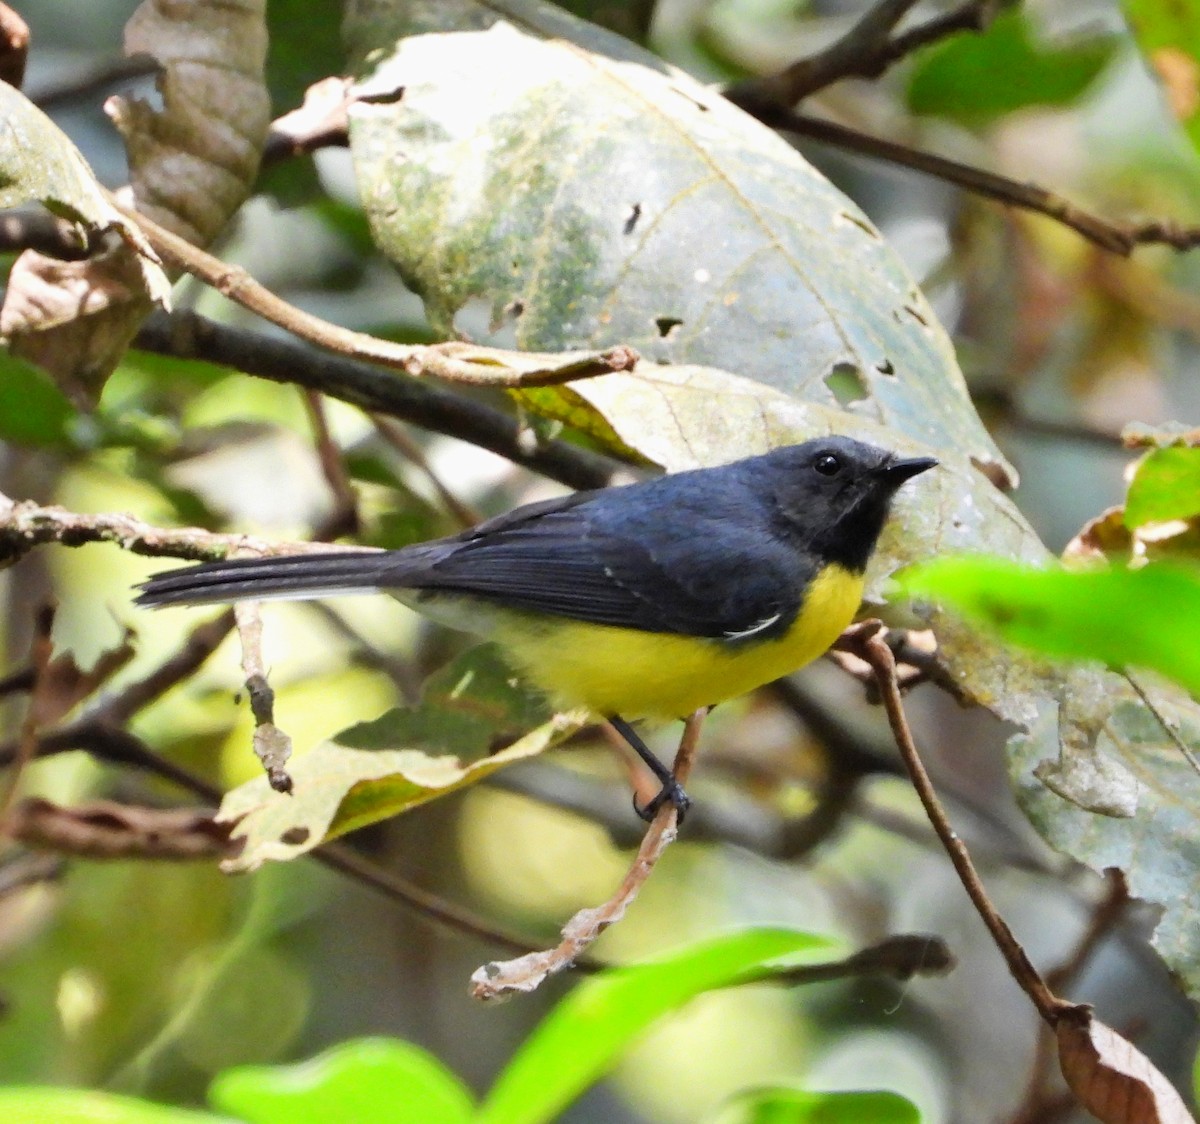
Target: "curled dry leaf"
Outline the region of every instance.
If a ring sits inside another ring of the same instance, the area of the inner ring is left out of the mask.
[[[137,229],[113,205],[74,145],[40,110],[10,86],[0,83],[0,209],[36,201],[57,215],[83,225],[93,236],[94,256],[85,261],[63,262],[30,250],[20,255],[11,272],[0,316],[0,338],[13,353],[46,368],[79,404],[91,403],[152,305],[168,303],[169,283],[155,255]]]
[[[191,860],[227,856],[231,849],[228,826],[217,823],[210,812],[187,809],[158,809],[100,801],[68,809],[39,798],[27,798],[13,807],[4,821],[4,833],[28,846],[95,859],[124,859]]]
[[[105,108],[125,139],[137,209],[196,245],[208,245],[250,193],[270,123],[270,106],[263,73],[266,51],[265,0],[144,0],[126,26],[125,53],[151,55],[162,66],[157,82],[162,101],[161,110],[140,99],[110,98]]]
[[[1193,1124],[1193,1117],[1172,1085],[1141,1051],[1114,1030],[1093,1017],[1089,1008],[1080,1006],[1065,1011],[1055,1027],[1061,1070],[1070,1088],[1088,1111],[1105,1124]]]

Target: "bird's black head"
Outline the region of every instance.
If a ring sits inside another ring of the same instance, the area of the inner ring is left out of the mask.
[[[882,529],[892,497],[904,482],[939,463],[930,457],[903,459],[883,449],[846,437],[828,437],[776,450],[761,458],[773,479],[773,501],[785,535],[828,562],[835,562],[854,572],[864,571]]]

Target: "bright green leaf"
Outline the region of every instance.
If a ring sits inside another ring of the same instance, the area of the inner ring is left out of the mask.
[[[762,970],[785,958],[789,966],[828,957],[835,944],[825,937],[791,930],[759,929],[732,934],[690,946],[653,962],[612,970],[581,984],[562,1001],[527,1040],[497,1080],[481,1108],[476,1124],[535,1124],[551,1120],[606,1071],[632,1040],[659,1018],[707,990],[731,985],[751,973],[760,979]]]
[[[1125,507],[1125,526],[1132,530],[1148,523],[1190,518],[1200,513],[1200,448],[1178,446],[1155,449],[1140,463],[1129,489]]]
[[[392,1039],[372,1038],[345,1042],[308,1061],[290,1066],[242,1066],[223,1072],[210,1085],[209,1103],[249,1124],[329,1124],[338,1120],[366,1124],[454,1124],[470,1120],[473,1099],[464,1084],[435,1058],[415,1045]]]
[[[1032,35],[1028,19],[1019,9],[998,16],[984,35],[960,35],[943,41],[923,55],[911,77],[907,94],[909,107],[915,113],[941,116],[980,125],[1019,109],[1036,105],[1063,105],[1073,103],[1099,75],[1113,55],[1117,43],[1114,37],[1093,38],[1066,46],[1042,45]]]
[[[1200,631],[1200,570],[1162,563],[1139,568],[1074,572],[1055,567],[1040,569],[980,556],[938,559],[905,574],[901,583],[910,595],[932,597],[956,607],[963,615],[1017,645],[1059,658],[1095,660],[1114,668],[1137,666],[1149,668],[1176,682],[1195,695],[1200,695],[1200,647],[1178,641]]]
[[[7,1124],[235,1124],[227,1118],[95,1090],[19,1086],[0,1089],[0,1119]]]
[[[791,1087],[771,1087],[752,1090],[736,1097],[718,1113],[711,1124],[920,1124],[921,1116],[915,1105],[898,1094],[884,1091],[817,1093]]]
[[[64,394],[40,368],[0,350],[0,439],[23,445],[44,446],[65,446],[70,444],[70,425],[77,416],[76,411]]]
[[[1124,0],[1123,6],[1137,43],[1152,69],[1163,83],[1168,104],[1195,145],[1200,145],[1200,0]]]

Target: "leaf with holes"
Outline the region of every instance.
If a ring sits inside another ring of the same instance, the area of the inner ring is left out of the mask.
[[[783,140],[710,90],[637,47],[544,4],[518,0],[481,4],[379,6],[358,0],[346,8],[350,53],[362,73],[351,115],[351,143],[359,185],[375,239],[425,301],[431,321],[442,333],[464,332],[477,340],[543,350],[627,342],[651,360],[722,367],[820,405],[837,406],[937,448],[954,448],[1004,474],[1007,468],[972,408],[948,338],[919,290],[869,220]],[[562,391],[549,388],[529,397],[535,406],[554,410]]]
[[[502,768],[545,752],[579,730],[589,716],[576,711],[548,718],[544,705],[516,687],[493,647],[485,644],[466,653],[429,680],[419,707],[394,709],[373,722],[360,724],[295,759],[288,767],[295,787],[289,796],[272,791],[266,777],[258,777],[226,794],[217,822],[234,823],[233,839],[244,842],[240,853],[224,865],[227,870],[253,870],[266,861],[288,861],[335,837],[389,817],[472,784]],[[494,753],[496,740],[512,744]]]

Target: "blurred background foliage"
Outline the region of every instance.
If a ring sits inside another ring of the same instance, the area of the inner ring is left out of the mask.
[[[496,950],[438,929],[316,865],[297,861],[229,879],[208,863],[71,862],[0,897],[0,1083],[74,1084],[184,1105],[202,1105],[212,1077],[231,1067],[302,1059],[357,1035],[393,1035],[425,1048],[476,1092],[484,1090],[571,982],[559,978],[533,997],[485,1010],[466,997],[466,977]],[[846,790],[829,833],[765,832],[745,845],[682,840],[669,852],[634,909],[598,946],[603,958],[624,961],[751,925],[794,926],[857,947],[896,932],[935,932],[949,941],[960,965],[947,977],[901,985],[873,980],[711,991],[638,1037],[607,1077],[561,1116],[576,1122],[739,1120],[723,1102],[750,1087],[800,1081],[806,1089],[892,1089],[912,1100],[926,1122],[1018,1120],[1035,1067],[1036,1019],[998,959],[893,763],[884,721],[851,680],[824,663],[798,676],[799,698],[878,760]],[[804,142],[803,153],[866,211],[903,258],[951,332],[974,398],[993,436],[1022,473],[1017,503],[1054,551],[1124,494],[1122,425],[1194,419],[1200,409],[1200,258],[1154,246],[1117,258],[1046,219],[999,207],[935,180]],[[814,101],[841,122],[1060,190],[1100,212],[1200,221],[1200,165],[1186,130],[1193,118],[1154,77],[1117,4],[1108,0],[1030,0],[977,37],[963,35],[924,50],[877,81],[838,83]],[[0,385],[0,491],[87,512],[132,510],[150,522],[302,538],[334,511],[302,392],[219,368],[133,352],[112,377],[95,414],[79,416],[38,373],[9,364]],[[358,834],[354,843],[379,863],[542,941],[574,910],[602,899],[625,871],[631,834],[529,795],[612,773],[602,742],[595,740]],[[287,299],[339,323],[405,341],[431,338],[420,304],[372,246],[343,149],[274,166],[217,251]],[[1016,810],[1005,771],[1002,724],[926,686],[910,697],[919,739],[998,904],[1042,966],[1067,962],[1106,893],[1098,879],[1048,851]],[[464,643],[375,598],[272,607],[265,642],[280,723],[304,748],[404,701]],[[359,495],[362,542],[392,546],[453,531],[460,523],[431,479],[487,514],[558,488],[477,447],[414,430],[392,444],[356,409],[331,400],[323,409]],[[578,0],[563,6],[639,40],[707,82],[768,73],[830,41],[862,13],[860,0]],[[37,551],[4,575],[4,642],[11,667],[26,659],[32,606],[53,593],[60,603],[54,640],[86,666],[133,628],[138,652],[115,685],[157,666],[181,640],[178,617],[133,612],[126,591],[160,564],[99,546]],[[845,776],[830,745],[766,693],[721,708],[711,720],[694,796],[754,825],[760,802],[794,826],[829,803]],[[1105,933],[1072,986],[1186,1089],[1196,1042],[1196,1015],[1145,942],[1153,920],[1130,907]],[[227,789],[256,775],[236,644],[228,640],[196,675],[137,716],[133,729],[158,750]],[[34,32],[26,89],[35,101],[117,54],[133,0],[28,0],[18,6]],[[294,108],[309,83],[343,68],[334,0],[271,0],[269,78],[275,114]],[[24,790],[64,803],[100,794],[167,804],[178,798],[170,786],[69,753],[28,767]],[[124,183],[123,150],[94,93],[52,100],[51,113],[107,184]],[[251,324],[250,315],[185,279],[176,302],[230,325]],[[1153,3],[1127,4],[1147,50],[1162,42]],[[1183,4],[1188,31],[1200,40],[1200,13]],[[879,1104],[847,1119],[890,1119]],[[240,1112],[229,1090],[217,1109]]]

